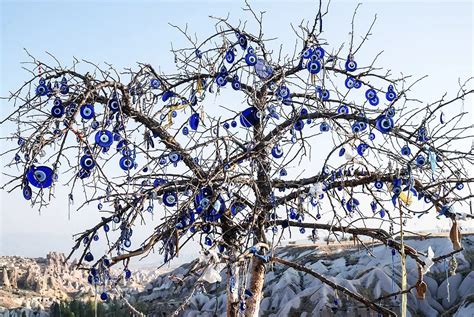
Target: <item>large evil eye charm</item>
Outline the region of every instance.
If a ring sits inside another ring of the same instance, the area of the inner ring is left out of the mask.
[[[89,104],[85,104],[81,106],[80,112],[81,116],[83,119],[87,120],[91,119],[94,115],[94,109],[93,105]]]
[[[394,91],[387,91],[386,94],[386,99],[391,102],[392,101],[396,98],[397,95],[396,94]]]
[[[115,113],[115,112],[119,111],[120,107],[119,101],[115,98],[113,98],[108,101],[108,107],[111,112]]]
[[[25,200],[30,200],[32,197],[32,191],[30,186],[26,185],[25,187],[24,185],[22,192],[23,192],[23,196]]]
[[[168,156],[171,163],[177,164],[181,159],[181,155],[179,153],[175,152],[171,152]]]
[[[217,76],[215,80],[216,84],[220,87],[222,87],[226,85],[227,84],[227,80],[225,76],[221,74]]]
[[[376,96],[376,91],[373,89],[368,89],[365,93],[366,100],[367,99],[369,100],[375,98]]]
[[[159,79],[155,78],[153,78],[152,80],[151,78],[150,84],[150,88],[153,89],[158,89],[161,85],[161,81]]]
[[[408,145],[404,145],[401,149],[401,154],[405,156],[409,156],[411,154],[411,150],[409,146]]]
[[[231,64],[232,63],[234,62],[235,58],[234,52],[233,49],[231,49],[227,51],[225,57],[226,61]]]
[[[381,190],[383,187],[383,182],[379,180],[375,181],[374,185],[376,189]]]
[[[347,77],[345,81],[345,84],[346,88],[351,89],[354,87],[356,80],[352,77]]]
[[[381,115],[376,120],[376,127],[381,133],[385,134],[389,132],[393,129],[394,125],[393,119],[387,116]]]
[[[364,156],[366,151],[369,147],[366,143],[362,143],[357,146],[357,152],[360,156]]]
[[[271,152],[272,156],[277,159],[282,157],[283,155],[283,151],[282,147],[278,144],[277,144],[272,148]]]
[[[56,105],[51,108],[51,115],[55,118],[60,118],[64,115],[65,111],[65,109],[63,105],[61,103],[60,105]]]
[[[90,170],[94,168],[95,166],[95,162],[92,156],[90,155],[83,155],[80,160],[80,164],[83,169]]]
[[[273,73],[273,69],[272,68],[266,61],[262,59],[258,59],[256,65],[254,66],[255,68],[256,73],[260,78],[265,79],[269,78]]]
[[[120,168],[125,171],[127,171],[131,169],[135,166],[135,162],[134,161],[131,157],[127,156],[124,156],[120,159],[119,164]]]
[[[188,123],[192,130],[197,130],[200,121],[200,117],[198,113],[193,113],[190,117]]]
[[[323,132],[328,132],[330,129],[330,127],[328,123],[324,122],[322,122],[320,126],[320,131]]]
[[[351,72],[355,71],[357,68],[357,63],[353,60],[348,59],[345,64],[345,67],[346,71]]]
[[[257,61],[257,59],[256,55],[252,53],[253,54],[247,53],[245,57],[245,62],[246,60],[247,65],[252,66],[256,65]]]
[[[325,52],[323,48],[321,47],[316,47],[314,50],[313,55],[317,57],[317,59],[322,59],[324,58]]]
[[[236,90],[240,90],[241,86],[241,84],[240,84],[238,76],[236,74],[233,79],[231,84],[233,89]]]
[[[325,101],[329,100],[330,96],[330,94],[329,90],[325,89],[318,89],[319,98],[323,100],[324,101]]]
[[[247,47],[248,42],[246,37],[244,36],[246,35],[240,35],[238,38],[239,45],[240,45],[243,50],[245,50]]]
[[[373,106],[377,106],[379,103],[379,99],[376,95],[374,98],[369,99],[369,103]]]
[[[321,69],[321,65],[319,61],[315,60],[316,61],[312,61],[308,62],[306,68],[307,66],[308,71],[312,74],[318,74]]]
[[[195,197],[194,201],[194,205],[197,213],[201,213],[203,210],[207,210],[210,205],[210,199],[213,195],[213,190],[209,187],[203,187]]]
[[[354,122],[352,125],[352,129],[353,133],[357,133],[356,134],[361,132],[362,130],[360,123],[361,122]]]
[[[42,77],[39,81],[39,85],[36,88],[36,94],[39,96],[44,96],[48,93],[48,89],[46,85],[45,81]]]
[[[309,59],[313,53],[313,49],[311,48],[306,49],[303,53],[302,56],[305,59]]]
[[[112,145],[113,141],[113,135],[111,131],[105,130],[100,130],[102,131],[98,131],[95,136],[95,141],[99,146],[104,147],[109,147]]]
[[[417,156],[416,161],[416,165],[420,167],[424,165],[425,165],[426,161],[425,155],[424,157],[421,153],[420,155]]]
[[[70,117],[74,116],[75,112],[76,114],[77,108],[77,104],[73,103],[72,103],[67,107],[66,112],[67,116]]]
[[[349,113],[349,109],[347,105],[340,105],[337,110],[337,113],[342,114],[347,114]]]
[[[347,201],[346,206],[346,208],[348,212],[351,212],[355,210],[360,204],[360,202],[355,198],[351,198]]]
[[[283,99],[288,99],[290,96],[290,91],[288,87],[284,85],[281,85],[277,90],[277,92],[276,92],[279,97]]]
[[[249,107],[242,112],[240,116],[240,121],[241,125],[248,128],[258,123],[260,120],[261,115],[257,108],[253,107]]]
[[[163,194],[163,203],[168,207],[172,207],[176,205],[177,203],[177,196],[175,192],[168,191]]]
[[[39,167],[32,166],[27,172],[27,178],[30,184],[38,188],[46,188],[51,186],[53,181],[53,170],[50,168],[46,166],[37,166]]]

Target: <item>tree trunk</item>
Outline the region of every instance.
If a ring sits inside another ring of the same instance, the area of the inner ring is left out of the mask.
[[[261,243],[266,243],[265,228],[265,223],[269,206],[269,199],[272,192],[271,185],[272,181],[269,176],[271,171],[270,161],[266,152],[260,152],[255,159],[257,167],[257,180],[256,184],[258,189],[254,210],[257,223],[254,240],[255,244]],[[265,276],[265,263],[259,258],[254,256],[252,259],[249,289],[253,295],[246,299],[245,317],[259,317],[260,305],[263,295],[263,288]],[[262,141],[264,133],[264,128],[259,122],[254,127],[254,140],[257,144]],[[264,111],[266,103],[265,100],[265,88],[257,94],[259,99],[256,103],[256,107],[261,111]]]
[[[251,275],[250,286],[250,290],[253,295],[247,299],[246,305],[245,316],[248,317],[256,317],[259,315],[260,305],[263,295],[263,289],[265,274],[265,265],[261,259],[254,257],[252,260]]]
[[[238,317],[239,311],[238,285],[239,278],[239,274],[238,267],[228,267],[227,272],[226,295],[227,293],[227,312],[226,317]],[[232,290],[231,279],[231,272],[233,272],[234,280],[235,283]]]

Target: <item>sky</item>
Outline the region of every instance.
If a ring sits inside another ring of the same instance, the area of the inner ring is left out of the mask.
[[[0,96],[7,96],[8,92],[20,86],[28,77],[28,73],[23,70],[21,62],[28,60],[24,48],[37,58],[52,61],[46,52],[51,53],[64,64],[71,65],[73,57],[99,63],[108,62],[119,68],[134,66],[136,62],[147,62],[164,70],[173,70],[173,60],[169,50],[171,46],[179,47],[185,44],[183,37],[167,23],[183,26],[187,25],[202,39],[214,31],[214,23],[208,16],[226,16],[229,12],[231,21],[247,20],[252,17],[242,11],[243,1],[23,1],[0,1],[1,54],[0,73]],[[411,74],[417,77],[429,75],[416,89],[415,94],[426,102],[437,100],[446,90],[452,94],[458,91],[458,79],[466,79],[473,76],[473,2],[407,1],[362,1],[356,20],[356,35],[362,36],[377,13],[377,20],[370,39],[361,51],[360,60],[370,61],[377,52],[384,51],[377,63],[389,67],[395,73]],[[20,190],[11,194],[1,191],[0,220],[0,255],[44,256],[50,249],[68,253],[72,245],[72,234],[80,231],[98,220],[94,205],[68,218],[66,191],[57,190],[57,200],[40,214],[23,200]],[[276,36],[275,49],[281,42],[288,51],[293,48],[295,38],[289,23],[297,25],[303,19],[311,19],[317,11],[317,1],[250,1],[257,11],[266,11],[264,18],[265,35],[269,38]],[[357,3],[353,1],[332,1],[329,14],[323,22],[325,30],[323,36],[335,48],[349,39],[351,17]],[[413,228],[434,228],[445,225],[432,218],[412,222]],[[1,99],[0,115],[2,119],[13,109],[11,104]],[[4,124],[0,135],[5,136],[12,127]],[[461,105],[453,105],[453,114],[461,110]],[[2,152],[6,150],[6,145],[0,145]],[[472,108],[472,100],[466,107]]]

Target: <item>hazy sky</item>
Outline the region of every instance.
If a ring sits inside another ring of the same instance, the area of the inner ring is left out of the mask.
[[[137,61],[148,62],[165,70],[173,69],[172,56],[169,52],[171,42],[178,48],[184,39],[167,22],[182,26],[186,23],[201,39],[212,33],[214,23],[207,16],[225,16],[230,12],[231,22],[251,18],[241,10],[243,2],[235,1],[118,1],[1,1],[1,80],[0,95],[4,96],[28,79],[28,73],[21,69],[21,62],[27,60],[23,47],[37,57],[52,62],[45,52],[53,53],[63,64],[70,65],[74,56],[98,63],[106,61],[120,68],[134,66]],[[411,74],[420,77],[427,74],[431,76],[416,88],[416,96],[427,102],[436,100],[446,91],[451,92],[451,97],[457,90],[458,78],[465,79],[473,75],[473,2],[403,1],[363,1],[356,20],[356,35],[361,36],[377,13],[377,21],[371,37],[359,55],[360,60],[370,61],[378,51],[384,51],[377,64],[390,68],[395,73]],[[73,213],[69,221],[65,191],[57,190],[58,199],[40,215],[23,200],[20,190],[10,194],[1,191],[0,226],[0,254],[13,254],[33,256],[42,256],[49,250],[68,252],[72,244],[72,235],[98,220],[95,205],[78,213]],[[288,51],[293,48],[294,38],[290,25],[314,16],[317,1],[253,1],[255,9],[267,11],[264,22],[267,37],[279,37],[274,46],[282,42]],[[323,22],[325,39],[335,48],[347,41],[352,13],[356,5],[355,1],[332,1],[330,12]],[[446,222],[436,222],[435,216],[413,221],[413,228],[433,228]],[[12,106],[1,100],[1,118],[12,110]],[[6,135],[11,127],[2,127],[2,136]],[[450,109],[455,113],[461,109],[459,104]],[[472,107],[472,100],[466,107]]]

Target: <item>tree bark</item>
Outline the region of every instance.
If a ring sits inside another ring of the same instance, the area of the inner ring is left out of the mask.
[[[255,158],[257,166],[257,180],[256,185],[258,189],[256,193],[256,199],[254,211],[254,215],[257,224],[255,231],[254,244],[266,243],[265,228],[265,222],[269,209],[268,205],[270,194],[272,193],[270,173],[271,171],[271,166],[268,154],[264,151],[260,151]],[[245,317],[256,317],[259,315],[260,305],[263,295],[263,289],[265,274],[265,263],[257,257],[253,257],[250,272],[250,284],[249,289],[253,294],[246,299]],[[266,89],[264,88],[256,95],[255,106],[261,111],[265,111],[266,102],[265,99],[265,93]],[[258,144],[264,139],[264,128],[259,121],[254,127],[253,131],[254,137],[254,141]]]
[[[227,317],[238,317],[239,311],[238,285],[239,275],[238,267],[234,268],[228,267],[227,272],[227,281],[226,285],[227,289],[226,288],[227,300]],[[233,275],[235,279],[235,283],[234,288],[232,291],[231,284],[231,273],[233,269]]]
[[[253,295],[247,299],[246,305],[245,316],[248,317],[256,317],[259,315],[260,305],[263,295],[263,289],[265,274],[265,265],[261,259],[254,257],[252,260],[251,272],[250,289]]]

